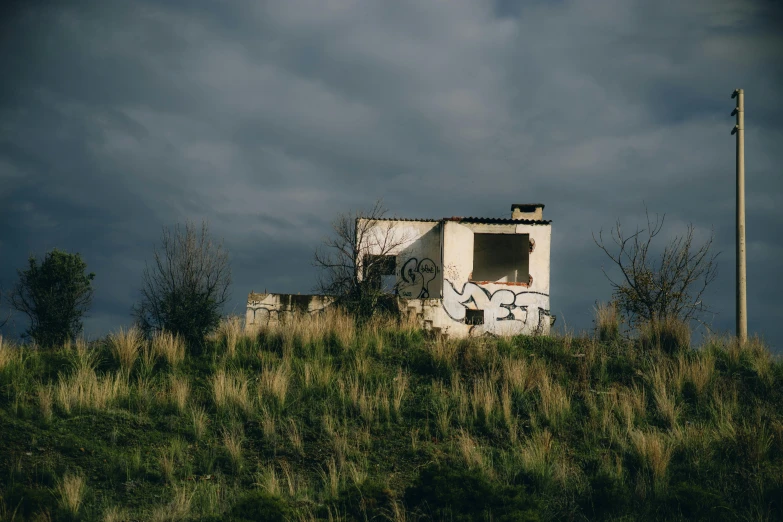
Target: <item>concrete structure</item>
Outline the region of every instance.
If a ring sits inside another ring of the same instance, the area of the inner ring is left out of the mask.
[[[454,217],[437,220],[415,219],[383,219],[369,223],[364,260],[370,256],[383,256],[376,265],[384,267],[382,286],[392,289],[398,296],[400,309],[418,317],[424,328],[433,330],[449,337],[462,337],[488,334],[505,335],[547,333],[554,322],[549,306],[551,221],[543,220],[543,204],[514,204],[511,218]],[[299,296],[251,293],[248,301],[247,322],[256,324],[278,319],[279,315],[298,310],[312,312],[323,309],[331,303],[329,296]],[[362,260],[358,260],[360,272]]]

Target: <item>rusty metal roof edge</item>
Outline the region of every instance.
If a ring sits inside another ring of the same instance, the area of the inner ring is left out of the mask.
[[[537,220],[523,219],[501,218],[464,217],[451,217],[444,220],[479,224],[483,223],[492,224],[523,224],[546,225],[551,224],[552,220]]]
[[[461,217],[456,216],[438,219],[416,218],[382,218],[374,219],[374,221],[388,221],[411,222],[439,222],[448,221],[474,223],[478,224],[482,223],[493,224],[525,224],[548,225],[552,223],[552,220],[535,220],[523,219],[501,218],[477,217]]]

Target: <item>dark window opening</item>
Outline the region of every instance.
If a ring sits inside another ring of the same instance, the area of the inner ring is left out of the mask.
[[[364,273],[367,280],[374,289],[380,289],[389,292],[393,291],[396,285],[396,256],[390,255],[366,255],[364,258]]]
[[[480,325],[484,324],[484,310],[480,310],[466,309],[465,324],[472,325]]]
[[[474,234],[473,268],[472,280],[511,283],[521,283],[528,284],[530,279],[529,268],[530,241],[528,234]]]

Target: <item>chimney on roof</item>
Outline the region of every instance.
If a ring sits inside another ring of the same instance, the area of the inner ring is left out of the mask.
[[[530,204],[512,204],[511,208],[512,212],[511,219],[539,220],[543,220],[543,212],[544,204],[536,203]]]

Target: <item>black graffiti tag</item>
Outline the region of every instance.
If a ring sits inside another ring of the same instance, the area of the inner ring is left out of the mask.
[[[403,265],[401,271],[401,277],[406,286],[413,287],[419,287],[420,289],[416,298],[422,299],[429,298],[428,284],[435,278],[438,270],[437,265],[430,258],[425,258],[420,261],[416,258],[409,258]],[[409,290],[403,290],[399,293],[406,297],[413,297],[413,291]]]

